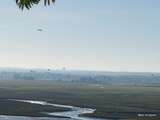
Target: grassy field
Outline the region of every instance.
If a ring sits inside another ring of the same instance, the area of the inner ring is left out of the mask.
[[[140,86],[142,87],[130,86],[103,86],[97,85],[77,84],[73,84],[55,83],[51,81],[0,81],[0,96],[1,100],[0,105],[0,113],[4,114],[5,110],[1,105],[2,105],[4,99],[12,99],[10,98],[19,99],[44,100],[53,103],[61,104],[72,105],[83,107],[96,108],[96,113],[85,116],[99,117],[108,118],[121,118],[129,120],[160,120],[160,87],[146,87]],[[37,106],[29,106],[25,104],[26,109],[20,110],[21,106],[24,106],[24,104],[19,104],[16,111],[13,115],[30,115],[31,112],[34,117],[33,111],[35,113],[43,111],[43,110],[48,111],[61,111],[62,109],[46,107],[47,108],[41,108]],[[157,117],[139,117],[136,115],[141,113],[147,115],[152,113],[157,115]],[[8,113],[13,114],[10,110],[14,110],[13,105],[7,107]],[[9,103],[12,104],[14,103]]]

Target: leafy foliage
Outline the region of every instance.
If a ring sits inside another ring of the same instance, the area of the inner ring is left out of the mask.
[[[19,8],[23,10],[25,8],[30,9],[33,5],[37,4],[42,0],[16,0],[16,4],[20,7]],[[50,4],[55,2],[55,0],[44,0],[44,5],[47,6],[45,5],[50,5]]]

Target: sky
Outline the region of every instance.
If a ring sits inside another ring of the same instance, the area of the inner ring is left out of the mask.
[[[125,71],[148,72],[160,72],[160,6],[160,0],[56,0],[55,4],[45,8],[42,3],[37,6],[35,6],[30,10],[20,10],[16,5],[14,0],[6,0],[0,3],[0,67],[32,68],[48,68],[59,69],[65,67],[68,69],[85,70],[110,71]],[[37,29],[43,29],[43,32],[38,32]]]

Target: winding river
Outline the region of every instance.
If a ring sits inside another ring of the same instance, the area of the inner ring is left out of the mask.
[[[23,116],[25,117],[19,116],[8,116],[0,115],[0,120],[103,120],[101,119],[96,118],[82,117],[79,115],[89,113],[94,113],[95,111],[95,109],[86,108],[82,108],[73,106],[67,105],[54,104],[43,101],[39,101],[25,100],[10,99],[10,100],[15,101],[28,103],[32,104],[47,105],[51,106],[56,107],[68,108],[72,110],[68,111],[62,112],[44,113],[45,114],[46,114],[54,116],[59,116],[56,118],[52,117],[48,118],[50,117],[29,117]],[[58,118],[59,117],[67,117],[65,118]]]

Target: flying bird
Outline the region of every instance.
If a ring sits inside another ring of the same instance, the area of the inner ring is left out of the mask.
[[[42,29],[37,29],[37,31],[42,32],[44,30]]]

